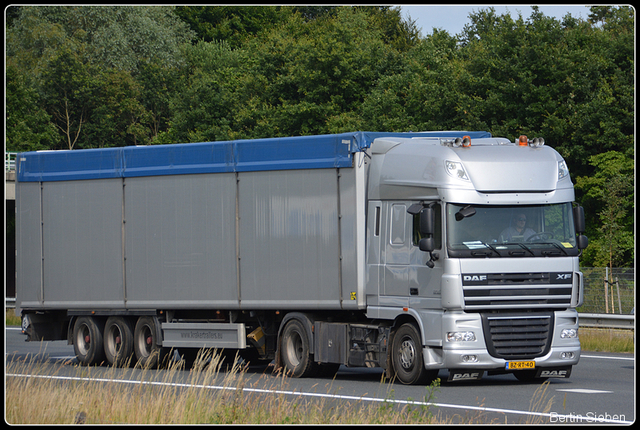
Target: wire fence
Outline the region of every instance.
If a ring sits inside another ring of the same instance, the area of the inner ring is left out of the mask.
[[[635,268],[590,268],[580,267],[584,277],[584,305],[578,308],[578,312],[589,313],[598,313],[629,314],[634,313],[635,301]]]

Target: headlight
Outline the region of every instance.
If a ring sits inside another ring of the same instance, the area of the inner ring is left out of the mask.
[[[569,175],[569,171],[564,160],[560,161],[558,161],[558,180],[568,176]]]
[[[560,336],[562,339],[566,339],[577,338],[578,336],[578,330],[576,329],[563,329],[561,332]]]
[[[455,178],[465,180],[469,180],[468,176],[464,167],[461,162],[449,161],[448,159],[445,163],[445,169],[449,175]]]
[[[476,341],[475,333],[471,331],[467,331],[463,332],[448,332],[447,335],[447,341],[452,342]]]

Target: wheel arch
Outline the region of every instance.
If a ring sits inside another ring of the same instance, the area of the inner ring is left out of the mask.
[[[392,327],[391,333],[391,337],[393,337],[393,333],[401,326],[406,323],[410,323],[416,326],[420,335],[421,343],[422,343],[421,347],[424,347],[426,345],[425,332],[423,325],[422,319],[411,308],[409,311],[398,315],[394,320]]]
[[[311,355],[314,353],[314,329],[315,317],[311,314],[300,312],[288,312],[284,317],[280,323],[278,330],[278,334],[277,347],[279,353],[281,339],[281,335],[286,324],[292,319],[296,319],[302,323],[304,327],[309,340],[309,346]]]

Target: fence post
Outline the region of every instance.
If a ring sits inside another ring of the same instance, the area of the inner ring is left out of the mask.
[[[619,285],[619,279],[616,275],[616,286],[618,301],[619,306],[618,311],[619,314],[622,314],[622,310],[620,294]]]
[[[608,266],[606,266],[605,269],[604,287],[605,299],[605,313],[609,313],[608,294]]]

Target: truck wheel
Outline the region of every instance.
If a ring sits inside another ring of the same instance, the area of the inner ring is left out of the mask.
[[[103,338],[103,324],[94,318],[89,316],[81,316],[76,321],[74,325],[73,336],[74,352],[80,364],[88,366],[101,363],[104,359]]]
[[[313,375],[317,371],[317,366],[310,353],[310,343],[304,326],[299,320],[293,319],[286,324],[281,336],[281,356],[286,372],[290,373],[293,377],[305,377]]]
[[[135,355],[142,368],[155,368],[162,364],[167,354],[165,349],[158,345],[159,341],[157,332],[158,333],[155,319],[149,316],[141,316],[136,323],[133,335],[133,344]]]
[[[405,384],[419,384],[426,383],[437,376],[437,370],[427,371],[424,367],[420,335],[418,329],[412,323],[404,323],[396,332],[393,336],[391,354],[392,369],[399,380]]]
[[[128,319],[116,316],[108,318],[105,325],[104,338],[104,347],[105,355],[109,363],[115,366],[119,367],[128,365],[133,355],[133,330]]]

